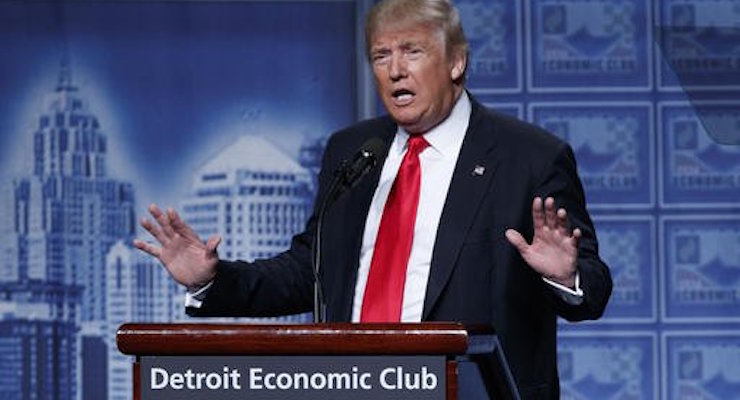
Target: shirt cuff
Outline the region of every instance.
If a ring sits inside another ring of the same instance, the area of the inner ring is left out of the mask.
[[[560,296],[562,300],[571,305],[580,305],[583,301],[583,297],[584,293],[580,286],[580,276],[578,272],[576,272],[575,281],[575,286],[573,289],[565,286],[549,279],[542,277],[543,281],[545,282],[555,289],[556,293]]]
[[[185,307],[200,308],[205,298],[208,291],[213,284],[213,281],[211,281],[196,291],[192,292],[186,290],[185,297]]]

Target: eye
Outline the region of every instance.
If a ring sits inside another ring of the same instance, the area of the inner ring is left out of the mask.
[[[408,49],[407,49],[405,53],[410,58],[417,58],[421,56],[424,52],[422,48],[420,47],[412,47]]]
[[[386,63],[389,57],[389,53],[385,52],[377,52],[372,54],[371,55],[371,63],[374,64],[378,65]]]

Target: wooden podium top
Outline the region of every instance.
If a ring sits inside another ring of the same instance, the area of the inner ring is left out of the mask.
[[[119,327],[117,334],[117,345],[122,353],[134,355],[280,355],[294,354],[311,355],[367,354],[378,355],[412,355],[465,354],[470,343],[471,335],[493,335],[493,329],[488,327],[471,327],[458,323],[351,324],[347,323],[328,323],[323,324],[277,325],[224,324],[125,324]]]

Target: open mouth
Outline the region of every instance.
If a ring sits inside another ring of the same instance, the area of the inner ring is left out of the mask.
[[[398,89],[392,92],[392,96],[395,101],[399,105],[406,104],[412,100],[415,94],[411,91],[407,89]]]

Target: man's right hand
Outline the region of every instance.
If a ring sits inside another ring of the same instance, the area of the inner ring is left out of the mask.
[[[221,236],[211,236],[205,244],[192,229],[180,217],[174,210],[169,207],[165,213],[155,204],[149,205],[149,211],[156,223],[146,218],[142,218],[141,225],[159,242],[160,246],[150,244],[138,239],[134,240],[134,245],[139,249],[159,259],[175,281],[185,286],[192,291],[200,289],[215,278],[218,259],[217,248],[221,240]]]

